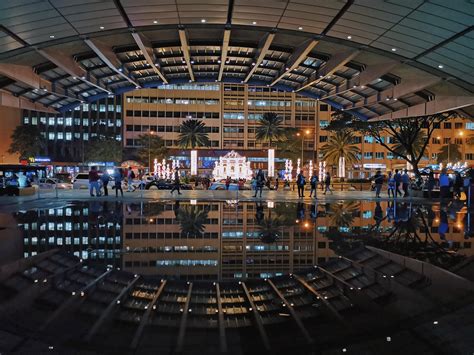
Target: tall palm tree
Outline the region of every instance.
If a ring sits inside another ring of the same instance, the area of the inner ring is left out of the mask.
[[[265,112],[262,116],[258,121],[258,126],[256,129],[256,139],[262,141],[268,142],[271,148],[273,142],[277,141],[284,137],[285,133],[285,129],[282,125],[284,120],[274,112]]]
[[[320,148],[320,151],[323,155],[323,160],[330,164],[338,164],[338,177],[345,177],[345,167],[346,163],[352,164],[359,160],[358,155],[361,151],[357,146],[353,144],[354,138],[353,134],[348,131],[344,130],[342,131],[338,131],[334,136],[330,136],[326,144]]]
[[[462,159],[462,154],[459,145],[454,143],[449,143],[440,148],[437,158],[437,162],[440,163],[444,163],[461,161]]]
[[[197,147],[210,146],[210,142],[204,121],[193,119],[185,121],[181,124],[179,138],[178,142],[181,147],[187,149],[189,146],[193,149]]]

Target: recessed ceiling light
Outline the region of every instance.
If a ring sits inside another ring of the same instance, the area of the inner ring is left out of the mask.
[[[299,30],[303,30],[303,27],[299,26],[301,27],[298,27]]]
[[[49,38],[54,39],[56,37],[54,35],[50,35]]]
[[[253,62],[252,65],[253,66],[257,65]]]
[[[76,80],[78,78],[74,76],[73,75],[73,79]]]
[[[442,69],[444,66],[440,64],[439,66],[438,64],[438,68]]]
[[[87,78],[84,76],[82,76],[81,79],[84,80]]]
[[[156,20],[154,20],[153,23],[156,24],[159,22]]]
[[[258,23],[255,21],[253,21],[252,24],[255,25]]]
[[[106,28],[104,26],[100,26],[100,30],[104,30]]]
[[[119,68],[118,71],[121,72],[124,70],[121,68]]]
[[[201,19],[201,23],[205,23],[207,21],[205,19]]]
[[[191,64],[194,64],[196,62],[193,60],[191,60]]]
[[[398,50],[395,48],[390,49],[394,52]]]
[[[349,36],[346,37],[349,39],[353,38],[349,35]]]
[[[216,61],[220,64],[221,62],[221,60]]]
[[[141,87],[137,86],[134,88],[138,89]]]

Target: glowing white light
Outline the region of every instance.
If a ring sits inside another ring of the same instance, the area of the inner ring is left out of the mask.
[[[191,205],[196,205],[197,204],[197,200],[195,199],[191,199],[190,202]]]
[[[274,208],[274,202],[272,201],[268,201],[267,203],[267,207],[270,208]]]
[[[311,159],[309,162],[309,172],[308,174],[310,180],[313,175],[313,162]]]
[[[250,168],[250,162],[244,157],[232,150],[223,157],[219,157],[219,161],[216,162],[213,171],[213,177],[218,180],[227,178],[228,176],[232,179],[251,179],[252,175],[252,171]]]
[[[269,177],[273,177],[275,172],[275,150],[273,149],[269,149],[268,152],[268,175]]]
[[[197,175],[197,150],[192,150],[191,153],[191,175]]]

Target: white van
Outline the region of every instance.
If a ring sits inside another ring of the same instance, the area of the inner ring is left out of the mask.
[[[89,177],[88,173],[79,173],[73,177],[71,181],[73,185],[73,189],[88,189],[89,187]]]

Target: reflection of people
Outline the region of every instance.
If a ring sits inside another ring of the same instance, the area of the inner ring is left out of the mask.
[[[317,204],[315,203],[314,202],[311,206],[311,218],[316,219],[317,217]]]
[[[379,227],[381,222],[382,222],[383,218],[383,213],[382,208],[380,204],[377,200],[374,212],[374,219],[376,223],[376,226]]]
[[[302,202],[298,202],[297,205],[297,219],[301,220],[304,219],[305,215],[305,213],[304,204]]]
[[[447,174],[447,170],[444,168],[443,168],[439,177],[440,193],[440,197],[443,198],[448,198],[449,196],[450,182],[449,176]]]
[[[263,206],[261,202],[257,202],[256,205],[256,220],[258,224],[262,223],[262,222],[264,218],[264,210]]]
[[[175,216],[175,218],[179,218],[178,217],[180,210],[180,202],[181,201],[177,200],[176,199],[175,204],[173,208]]]
[[[446,240],[446,234],[449,230],[447,208],[446,204],[442,203],[440,207],[440,222],[438,227],[438,231],[441,240]]]
[[[393,221],[395,216],[394,203],[393,201],[389,201],[387,205],[387,210],[386,212],[388,221],[391,222]]]

